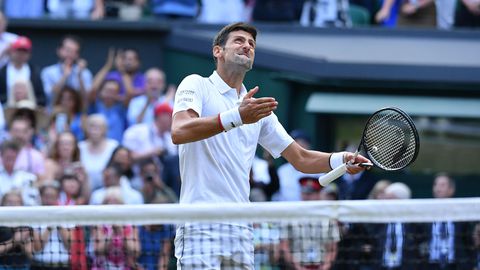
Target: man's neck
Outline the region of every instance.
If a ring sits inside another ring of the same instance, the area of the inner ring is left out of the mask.
[[[242,88],[243,81],[245,76],[245,72],[240,72],[237,70],[228,70],[224,68],[217,68],[217,72],[222,79],[223,79],[225,83],[231,87],[236,89],[237,90],[237,94],[239,94]]]

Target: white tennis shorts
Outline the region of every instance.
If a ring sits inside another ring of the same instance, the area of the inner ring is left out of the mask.
[[[254,254],[253,231],[252,226],[244,224],[233,224],[215,223],[211,224],[188,223],[177,228],[175,240],[175,255],[177,259],[177,269],[182,270],[198,270],[200,269],[219,270],[237,269],[254,270]]]

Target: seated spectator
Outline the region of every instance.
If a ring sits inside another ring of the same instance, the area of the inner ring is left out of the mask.
[[[368,199],[385,199],[385,190],[391,183],[391,181],[389,180],[384,179],[380,180],[374,185],[367,198]]]
[[[33,249],[31,233],[31,229],[27,227],[6,227],[0,226],[0,269],[10,269],[25,270],[30,269],[30,263],[33,253]],[[12,190],[3,195],[1,202],[1,206],[8,207],[19,206],[23,206],[22,196],[20,191]]]
[[[123,145],[132,151],[132,156],[135,161],[139,161],[143,159],[150,158],[155,159],[158,164],[163,164],[162,178],[169,187],[171,187],[178,195],[180,190],[180,179],[178,155],[178,150],[177,146],[173,144],[171,137],[171,125],[173,108],[168,104],[162,103],[155,106],[155,119],[153,124],[139,124],[129,127],[124,134]]]
[[[39,177],[45,174],[45,160],[43,155],[41,152],[34,148],[32,144],[35,131],[31,123],[27,119],[21,118],[14,118],[10,124],[9,132],[11,138],[17,142],[21,148],[20,152],[19,152],[15,168],[21,170],[29,172]]]
[[[10,59],[6,65],[0,69],[0,102],[5,105],[15,83],[18,80],[30,81],[32,85],[34,94],[36,99],[36,103],[40,106],[46,106],[47,102],[39,70],[32,65],[29,61],[31,57],[32,43],[29,38],[23,36],[19,37],[11,44],[9,53]]]
[[[466,28],[476,28],[480,27],[480,5],[478,1],[466,0],[461,0],[457,2],[459,2],[459,6],[457,9],[455,16],[455,27]]]
[[[113,151],[109,161],[107,165],[108,166],[114,163],[118,165],[121,170],[122,177],[121,178],[121,182],[129,183],[134,189],[140,190],[142,186],[141,179],[136,178],[133,169],[133,164],[132,151],[127,148],[119,144]]]
[[[272,195],[278,191],[280,187],[279,179],[276,167],[273,158],[267,151],[263,151],[265,159],[258,159],[266,162],[267,168],[267,176],[264,176],[264,178],[268,177],[268,182],[260,178],[260,176],[255,176],[261,174],[257,171],[255,175],[254,165],[250,173],[250,180],[249,178],[250,186],[250,195],[251,201],[271,201]],[[256,199],[253,195],[257,195]]]
[[[70,228],[64,226],[52,227],[43,226],[35,229],[33,234],[34,252],[31,269],[35,270],[46,269],[71,269],[69,252],[70,248],[71,240]],[[58,205],[59,193],[59,186],[57,182],[52,181],[48,181],[39,186],[42,206],[54,206]]]
[[[93,114],[87,117],[86,133],[87,131],[87,139],[83,141],[79,142],[78,146],[80,150],[80,160],[87,173],[91,189],[95,190],[103,186],[102,175],[103,170],[105,169],[114,149],[118,146],[117,141],[105,137],[108,129],[105,117],[100,114]]]
[[[111,164],[104,169],[103,174],[103,187],[100,188],[92,192],[89,204],[92,205],[100,205],[103,201],[107,192],[108,188],[113,187],[120,187],[121,193],[121,197],[122,201],[126,204],[143,204],[143,198],[142,194],[138,191],[133,189],[128,185],[126,185],[120,181],[121,175],[121,171],[120,167],[116,164]]]
[[[153,15],[157,18],[162,19],[193,19],[197,16],[199,7],[198,0],[151,0],[151,11]]]
[[[57,49],[58,63],[43,68],[41,75],[45,93],[48,99],[48,106],[52,106],[60,93],[67,87],[79,92],[81,97],[85,97],[87,92],[92,86],[92,73],[87,67],[87,63],[84,59],[80,58],[81,42],[78,37],[72,35],[68,35],[63,37]]]
[[[135,96],[144,93],[145,83],[146,83],[144,75],[140,70],[141,64],[139,53],[135,48],[117,49],[115,59],[112,59],[112,54],[110,50],[109,57],[103,68],[109,72],[104,76],[102,70],[97,74],[97,80],[103,81],[104,80],[113,80],[118,82],[120,86],[120,95],[125,97],[128,93],[131,96]],[[113,66],[112,60],[114,60],[115,69],[116,70],[111,70]]]
[[[62,175],[59,179],[60,187],[59,201],[59,205],[81,205],[88,204],[88,198],[85,198],[82,193],[82,183],[78,176],[72,171],[70,174],[66,174]]]
[[[60,19],[74,18],[75,19],[99,19],[99,14],[103,9],[103,1],[93,0],[74,0],[70,1],[56,0],[47,0],[46,3],[49,15],[53,18]]]
[[[2,167],[0,170],[0,196],[8,192],[13,189],[19,189],[22,193],[23,204],[31,206],[31,205],[39,205],[39,195],[37,187],[36,189],[37,178],[35,175],[25,171],[14,169],[18,155],[20,151],[20,146],[16,142],[7,140],[0,145],[0,151]]]
[[[44,180],[60,179],[65,172],[72,171],[78,173],[83,186],[89,190],[88,181],[84,168],[80,161],[80,151],[76,140],[72,133],[68,132],[61,132],[56,138],[51,148],[47,159],[45,163],[45,175],[41,178]]]
[[[101,225],[93,228],[91,235],[93,244],[94,256],[92,264],[92,269],[137,269],[136,264],[136,260],[139,255],[141,250],[138,230],[136,227],[127,225],[126,226],[116,225]],[[105,190],[105,196],[102,201],[102,204],[110,204],[115,205],[124,203],[124,197],[120,187],[110,187]]]
[[[59,94],[55,103],[55,108],[54,112],[56,116],[56,121],[62,120],[64,126],[58,126],[59,122],[55,122],[57,132],[70,131],[74,134],[77,140],[80,141],[84,139],[84,123],[86,116],[84,112],[83,102],[84,101],[78,92],[71,88],[65,86]]]
[[[6,107],[17,107],[19,102],[24,101],[26,100],[36,107],[37,105],[36,98],[34,94],[32,85],[30,81],[31,80],[24,80],[20,79],[15,82],[12,86],[12,90],[9,94],[7,98]]]
[[[44,17],[44,1],[32,0],[25,0],[21,1],[15,0],[3,0],[3,6],[5,13],[5,15],[9,18],[23,19],[28,18],[32,19]]]
[[[161,103],[167,103],[173,106],[173,102],[176,90],[171,84],[165,92],[165,73],[161,70],[157,68],[152,68],[147,70],[145,74],[146,79],[145,94],[136,97],[131,100],[128,108],[127,117],[129,126],[141,123],[146,123],[150,124],[154,122],[154,110],[155,106]]]
[[[1,10],[0,12],[0,68],[3,68],[7,63],[9,59],[9,55],[8,53],[10,49],[11,44],[16,40],[18,39],[18,35],[11,33],[6,31],[8,25],[8,21],[3,12]],[[18,1],[12,0],[14,1],[18,3]]]
[[[150,159],[147,159],[140,162],[140,167],[141,177],[143,182],[142,191],[144,202],[148,204],[153,203],[178,203],[178,198],[174,191],[164,183],[160,176],[160,170],[154,160]]]

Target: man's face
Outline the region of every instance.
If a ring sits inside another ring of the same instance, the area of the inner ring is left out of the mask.
[[[118,186],[120,182],[120,178],[115,171],[115,170],[111,168],[106,168],[108,169],[104,170],[103,175],[104,185],[105,187]]]
[[[79,57],[79,53],[80,47],[78,43],[73,40],[69,39],[65,39],[63,42],[62,46],[58,49],[58,55],[61,60],[65,62],[72,63],[74,63]]]
[[[218,63],[224,62],[226,66],[227,65],[233,65],[241,67],[247,71],[252,68],[255,56],[255,49],[256,43],[251,34],[242,30],[230,32],[227,41],[224,47],[222,48],[218,46],[218,49],[214,49],[214,56],[218,59]]]
[[[160,72],[153,70],[151,71],[146,73],[146,91],[152,93],[158,93],[158,97],[163,90],[164,90],[165,86],[165,80],[164,76]]]
[[[2,158],[3,166],[5,170],[9,171],[13,171],[18,154],[18,152],[12,149],[5,149],[1,154]]]
[[[436,198],[448,198],[452,197],[454,193],[454,189],[453,188],[450,184],[448,177],[444,176],[440,176],[435,179],[433,187],[433,196]]]
[[[33,135],[33,130],[30,126],[28,122],[24,120],[15,120],[12,124],[10,130],[10,134],[11,136],[22,144],[25,144],[29,142]]]
[[[41,195],[41,197],[42,205],[51,206],[57,205],[58,203],[58,194],[59,196],[58,190],[52,187],[46,187],[43,191]]]
[[[27,63],[30,59],[31,54],[30,50],[24,49],[13,49],[10,54],[11,61],[14,63],[18,63],[23,64]]]
[[[123,61],[125,66],[125,70],[129,73],[133,73],[137,71],[139,69],[140,63],[138,56],[136,52],[132,50],[127,50],[126,52],[125,50],[123,57]]]

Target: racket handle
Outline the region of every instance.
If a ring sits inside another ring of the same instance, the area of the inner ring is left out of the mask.
[[[320,184],[323,186],[327,186],[327,185],[341,176],[346,173],[347,170],[346,163],[345,163],[340,166],[336,168],[328,173],[318,178]]]

